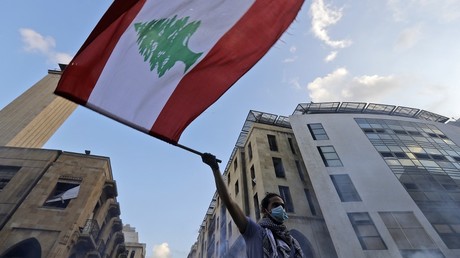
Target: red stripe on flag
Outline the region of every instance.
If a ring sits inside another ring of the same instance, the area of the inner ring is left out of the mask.
[[[93,90],[100,75],[118,41],[127,28],[140,11],[146,0],[115,0],[106,12],[71,62],[65,69],[57,86],[55,93],[84,106]]]
[[[205,58],[183,78],[169,99],[152,127],[150,134],[168,142],[177,143],[182,132],[193,120],[218,99],[264,55],[279,38],[296,17],[304,1],[300,0],[257,0],[247,12],[217,43]]]

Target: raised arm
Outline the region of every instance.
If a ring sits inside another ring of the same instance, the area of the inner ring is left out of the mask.
[[[248,220],[241,208],[238,205],[230,196],[226,185],[223,179],[215,156],[205,152],[202,156],[202,161],[211,167],[215,181],[217,191],[222,201],[226,206],[231,216],[238,228],[241,233],[245,232],[248,222]]]

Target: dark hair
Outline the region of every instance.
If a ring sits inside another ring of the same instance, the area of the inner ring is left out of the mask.
[[[282,198],[279,194],[273,193],[271,193],[267,192],[265,196],[262,200],[261,203],[262,209],[263,211],[267,209],[270,202],[270,199],[273,197],[280,197],[282,200]]]

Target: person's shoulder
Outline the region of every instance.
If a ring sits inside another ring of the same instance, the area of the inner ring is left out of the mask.
[[[242,234],[247,236],[257,234],[257,232],[261,232],[264,231],[262,227],[252,219],[249,217],[247,217],[248,223],[246,229],[246,231]]]

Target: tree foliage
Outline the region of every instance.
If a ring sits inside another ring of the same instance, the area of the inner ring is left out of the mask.
[[[177,20],[177,15],[172,18],[168,18],[133,24],[138,36],[137,42],[139,49],[139,53],[144,57],[144,61],[148,61],[150,65],[150,70],[153,71],[156,67],[158,76],[161,77],[174,66],[177,61],[182,61],[185,65],[184,73],[193,65],[202,54],[191,51],[188,46],[189,39],[193,35],[200,25],[201,21],[195,21],[188,23],[189,16]]]

